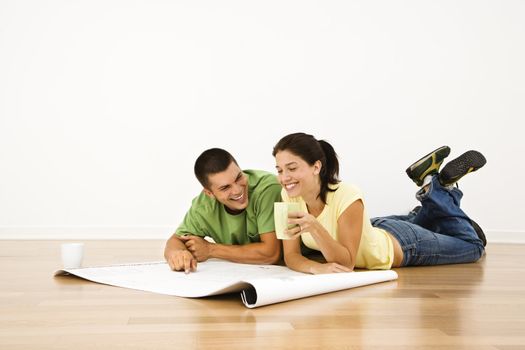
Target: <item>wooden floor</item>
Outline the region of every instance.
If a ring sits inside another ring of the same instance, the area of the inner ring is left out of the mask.
[[[525,349],[525,245],[488,245],[486,257],[474,264],[397,269],[399,280],[247,310],[237,294],[199,299],[186,299],[102,285],[71,277],[53,278],[53,272],[60,268],[59,249],[61,241],[0,241],[0,349],[191,349],[195,348],[228,349],[461,349],[483,350],[488,349],[510,350]],[[97,265],[162,260],[163,241],[86,241],[85,265]]]

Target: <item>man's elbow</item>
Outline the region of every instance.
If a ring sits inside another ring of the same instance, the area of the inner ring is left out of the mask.
[[[278,263],[280,258],[280,254],[276,253],[278,254],[273,254],[267,258],[265,264],[271,265],[276,264]]]
[[[281,251],[280,246],[278,246],[273,249],[262,256],[262,264],[268,264],[268,265],[272,264],[276,264],[279,262],[281,255]]]

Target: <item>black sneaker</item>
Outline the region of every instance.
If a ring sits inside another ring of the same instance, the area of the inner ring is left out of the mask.
[[[474,171],[478,170],[486,164],[486,159],[481,153],[477,151],[472,150],[466,152],[460,156],[453,160],[447,163],[443,168],[439,174],[439,179],[440,183],[444,186],[448,186],[458,182],[458,180],[467,174]]]
[[[486,237],[482,229],[481,228],[474,220],[470,219],[470,222],[472,226],[483,243],[484,248],[485,247],[487,243]]]
[[[413,216],[417,215],[421,208],[421,205],[418,205],[414,207],[408,214],[409,216],[411,215],[415,215]]]
[[[450,148],[447,146],[443,146],[439,148],[426,155],[408,167],[406,170],[407,175],[420,187],[423,183],[424,178],[428,175],[432,175],[438,173],[440,167],[443,161],[450,153]]]

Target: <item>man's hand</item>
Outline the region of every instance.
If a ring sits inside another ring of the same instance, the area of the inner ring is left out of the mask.
[[[201,237],[190,235],[185,236],[179,236],[180,240],[184,243],[188,251],[196,258],[198,262],[206,261],[210,256],[211,251],[210,247],[211,243],[208,242]]]
[[[167,242],[165,247],[164,256],[168,264],[172,270],[179,271],[183,271],[188,274],[191,271],[196,271],[197,265],[197,261],[190,251],[188,251],[183,242],[177,234],[173,234]]]
[[[187,273],[196,271],[197,265],[197,261],[195,257],[188,250],[184,249],[177,249],[165,253],[165,257],[171,269],[177,271],[183,271]]]

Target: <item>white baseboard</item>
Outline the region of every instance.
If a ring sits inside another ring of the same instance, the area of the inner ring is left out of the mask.
[[[87,226],[57,227],[27,226],[0,226],[0,240],[57,240],[61,239],[68,240],[100,240],[127,239],[132,240],[137,239],[160,239],[164,240],[169,238],[176,228],[175,226],[153,226],[113,227]],[[525,244],[525,231],[493,230],[485,231],[488,243],[510,243]]]
[[[506,243],[525,244],[525,231],[521,231],[499,230],[491,230],[489,231],[485,231],[488,243]]]
[[[127,239],[131,240],[158,239],[166,240],[171,236],[176,228],[176,226],[146,226],[120,227],[82,226],[60,227],[25,226],[0,226],[0,239],[5,240],[58,240],[62,239],[66,240],[112,240]]]

